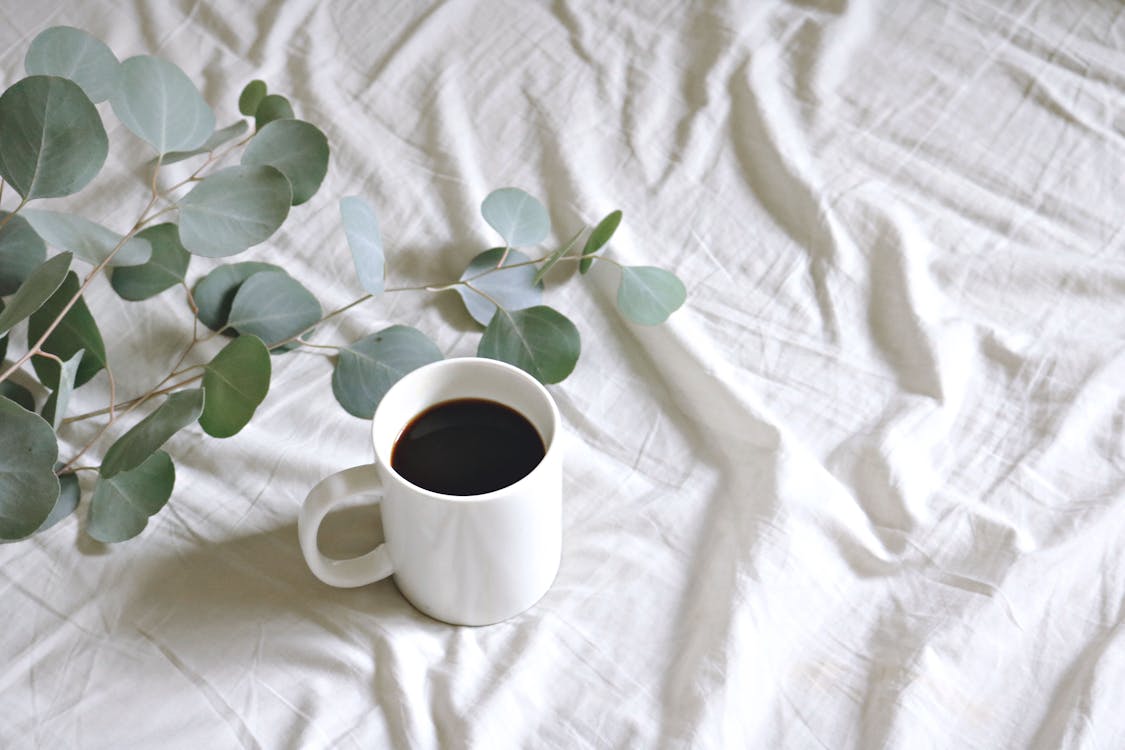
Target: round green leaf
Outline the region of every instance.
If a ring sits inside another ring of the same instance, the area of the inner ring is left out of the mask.
[[[101,263],[113,252],[113,257],[109,262],[109,266],[126,266],[146,263],[151,256],[151,245],[139,237],[128,238],[122,245],[122,236],[79,215],[40,209],[25,209],[22,213],[35,231],[50,245],[69,252],[94,265]]]
[[[410,327],[397,325],[360,339],[341,349],[332,378],[332,390],[338,402],[349,414],[364,419],[371,419],[378,404],[389,388],[405,374],[424,365],[442,359],[443,355],[436,345],[420,331]]]
[[[244,88],[239,96],[238,105],[240,113],[247,116],[254,116],[262,100],[267,94],[267,87],[266,82],[256,79],[249,82]]]
[[[170,165],[197,155],[213,151],[222,145],[245,133],[248,129],[247,121],[239,120],[231,125],[215,131],[200,147],[190,150],[169,152],[159,159],[162,165]]]
[[[260,131],[271,122],[283,119],[289,119],[294,117],[294,112],[290,103],[285,97],[277,94],[267,94],[260,101],[254,114],[256,129]]]
[[[48,421],[57,432],[66,414],[78,371],[84,352],[80,350],[62,364],[57,388],[52,392],[44,406],[42,414],[43,418]]]
[[[119,64],[115,55],[104,43],[82,30],[65,26],[47,28],[33,40],[27,51],[24,62],[26,72],[30,75],[51,75],[69,79],[78,85],[94,103],[105,101],[112,95],[117,85]]]
[[[620,209],[612,212],[602,219],[591,233],[581,252],[582,258],[579,265],[580,273],[585,274],[593,263],[593,258],[589,257],[596,253],[606,244],[616,231],[623,215]]]
[[[490,193],[481,204],[481,212],[488,224],[499,233],[509,247],[519,247],[538,244],[546,238],[550,230],[550,220],[546,208],[534,197],[519,188],[501,188]]]
[[[35,412],[35,399],[31,392],[26,388],[8,379],[4,381],[0,382],[0,398],[5,398],[17,404],[28,411]]]
[[[48,423],[39,416],[4,398],[0,398],[0,540],[10,541],[28,536],[41,526],[55,505],[60,493],[59,481],[52,470],[59,454],[54,432]]]
[[[202,388],[173,392],[162,404],[123,435],[107,450],[99,470],[102,477],[110,477],[134,469],[150,458],[174,434],[197,420],[203,410],[205,398]]]
[[[46,244],[22,215],[13,215],[6,211],[0,211],[0,221],[5,223],[0,228],[0,297],[14,293],[35,268],[42,264],[46,257]]]
[[[635,323],[643,325],[655,325],[664,322],[670,314],[680,307],[686,299],[686,289],[683,283],[672,273],[663,269],[647,266],[623,267],[617,298],[618,308],[626,318]]]
[[[63,317],[60,323],[47,338],[42,346],[43,350],[67,362],[79,352],[85,350],[75,378],[75,387],[83,385],[96,375],[105,366],[106,356],[104,344],[96,323],[83,298],[79,297],[77,301]],[[75,272],[69,272],[63,282],[49,299],[30,318],[28,324],[28,345],[30,349],[59,315],[65,306],[78,292],[80,285]],[[57,390],[60,380],[60,366],[54,359],[36,355],[31,361],[41,384],[52,390]]]
[[[460,285],[453,287],[461,297],[470,315],[481,325],[487,325],[492,318],[496,307],[490,299],[495,300],[505,309],[516,310],[538,305],[542,298],[542,285],[535,282],[536,270],[533,265],[523,265],[513,268],[505,267],[527,263],[531,259],[516,250],[509,251],[504,267],[496,271],[498,263],[505,252],[505,248],[493,248],[477,255],[462,274],[460,279],[472,286]]]
[[[239,253],[268,239],[285,221],[291,204],[291,191],[289,182],[283,174],[272,166],[231,166],[206,177],[181,200],[180,207],[180,237],[183,244],[192,253],[207,257],[225,257]]]
[[[500,310],[496,313],[483,334],[477,352],[478,356],[504,361],[523,369],[544,384],[556,383],[565,379],[573,370],[580,354],[580,338],[578,330],[570,320],[552,308],[544,305],[515,311]]]
[[[163,508],[171,496],[175,481],[175,470],[173,462],[167,453],[160,451],[151,455],[138,466],[110,477],[100,476],[95,486],[88,517],[87,533],[95,540],[108,543],[125,541],[138,535],[147,525],[148,518]]]
[[[255,336],[244,335],[232,341],[211,360],[205,371],[202,385],[206,395],[204,408],[199,420],[201,426],[206,433],[217,438],[225,438],[237,434],[250,420],[259,404],[263,401],[269,390],[271,371],[270,353],[261,340]]]
[[[97,109],[78,85],[64,78],[37,75],[25,78],[12,85],[0,97],[0,176],[26,199],[66,196],[81,190],[100,171],[108,152],[108,140]]]
[[[136,56],[124,60],[119,67],[119,84],[110,101],[115,114],[129,130],[152,146],[158,154],[195,149],[203,144],[212,134],[215,128],[215,115],[188,76],[176,65],[160,58],[149,56]]]
[[[374,209],[363,199],[357,196],[349,196],[341,199],[339,205],[343,227],[361,287],[368,293],[377,296],[383,293],[385,284],[385,257],[378,219]]]
[[[271,348],[278,343],[305,332],[321,319],[322,309],[315,297],[299,282],[283,272],[265,272],[254,274],[242,283],[234,297],[227,323],[241,335],[254,335],[266,342]]]
[[[316,126],[304,121],[293,119],[284,119],[270,122],[258,131],[242,155],[241,165],[267,165],[276,168],[288,179],[292,189],[292,205],[302,204],[312,197],[319,188],[327,172],[329,156],[329,145],[326,137]]]
[[[42,263],[31,273],[4,307],[0,307],[0,335],[7,333],[15,324],[31,315],[48,301],[66,279],[72,257],[71,253],[62,253]]]
[[[199,320],[211,330],[217,331],[226,326],[235,295],[243,282],[251,276],[260,272],[286,272],[281,267],[264,262],[251,261],[218,266],[198,281],[192,291],[192,296],[197,307]]]
[[[137,234],[138,239],[148,242],[151,246],[151,256],[148,262],[138,265],[120,267],[113,269],[110,281],[112,288],[124,299],[134,301],[148,299],[183,281],[191,256],[180,242],[176,225],[167,222],[149,227]]]
[[[79,503],[81,491],[76,474],[72,473],[59,475],[60,489],[59,497],[46,519],[38,528],[35,533],[40,533],[50,528],[75,511]]]

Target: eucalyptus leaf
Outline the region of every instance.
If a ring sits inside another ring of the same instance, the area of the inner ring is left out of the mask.
[[[215,129],[215,117],[213,112],[189,77],[177,65],[160,58],[142,55],[126,59],[119,65],[119,85],[110,100],[114,113],[129,130],[152,146],[158,154],[196,149],[206,142]]]
[[[64,78],[37,75],[25,78],[12,85],[0,97],[0,176],[26,200],[70,195],[80,190],[91,181],[104,164],[108,151],[108,140],[97,109],[78,85]]]
[[[76,473],[66,473],[59,476],[60,488],[59,497],[47,517],[40,526],[36,529],[35,533],[40,533],[50,528],[75,511],[80,501],[80,488]]]
[[[419,330],[406,326],[395,325],[356,341],[341,349],[332,377],[332,389],[337,401],[349,414],[364,419],[370,419],[386,391],[405,374],[424,365],[442,359],[443,355],[436,345]]]
[[[142,264],[149,260],[152,250],[150,244],[145,240],[135,236],[127,239],[103,226],[78,215],[42,209],[25,209],[22,213],[34,230],[50,245],[69,252],[94,265],[100,264],[113,253],[108,266],[126,266]]]
[[[244,115],[254,117],[262,100],[267,94],[267,87],[266,82],[256,79],[249,82],[244,88],[240,94],[238,102],[239,111]]]
[[[148,242],[151,247],[151,257],[145,264],[114,268],[110,279],[111,287],[124,299],[134,301],[148,299],[183,281],[190,261],[190,253],[181,245],[176,224],[163,223],[146,228],[137,234],[135,238]]]
[[[256,409],[268,393],[270,383],[271,367],[269,351],[260,338],[250,335],[244,335],[233,340],[213,358],[206,368],[203,380],[203,388],[206,394],[205,404],[199,422],[204,431],[213,437],[224,438],[237,434],[251,419]]]
[[[44,30],[30,44],[24,62],[26,72],[30,75],[51,75],[69,79],[78,85],[94,103],[106,101],[117,88],[119,62],[114,54],[102,41],[79,29],[65,26],[56,26]]]
[[[686,289],[683,283],[672,273],[663,269],[649,266],[623,267],[617,298],[617,305],[622,314],[632,322],[643,325],[656,325],[663,322],[686,301]]]
[[[4,381],[0,382],[0,398],[5,398],[17,404],[28,411],[35,412],[35,399],[31,392],[26,388],[8,379]]]
[[[71,253],[62,253],[51,258],[40,265],[33,271],[0,311],[0,335],[6,334],[15,324],[30,316],[54,295],[67,276],[72,257]]]
[[[41,349],[66,362],[80,351],[85,350],[75,378],[75,387],[83,385],[96,375],[105,366],[106,358],[104,343],[94,319],[83,298],[79,297],[44,342]],[[30,349],[62,312],[63,308],[78,294],[80,284],[75,272],[69,272],[63,282],[51,297],[29,318],[27,336]],[[54,359],[37,355],[32,358],[32,364],[41,383],[51,390],[57,390],[60,380],[60,366]]]
[[[45,520],[55,505],[60,493],[59,481],[53,470],[58,454],[58,447],[54,431],[41,417],[4,398],[0,398],[0,540],[8,541],[20,539],[33,533]]]
[[[259,130],[243,153],[241,160],[242,165],[269,165],[280,171],[290,183],[292,191],[292,205],[299,205],[310,199],[319,188],[327,172],[329,157],[329,146],[326,136],[315,126],[305,121],[293,119],[283,119],[270,122]]]
[[[546,208],[535,198],[521,189],[508,187],[496,190],[489,194],[482,203],[481,212],[487,223],[499,233],[509,247],[521,247],[541,243],[550,232],[550,220]]]
[[[234,297],[227,323],[241,335],[253,335],[263,340],[271,348],[281,342],[305,332],[321,319],[322,309],[318,301],[302,284],[283,272],[265,272],[252,275],[242,283]]]
[[[211,330],[217,331],[226,326],[234,298],[243,282],[255,274],[262,272],[286,272],[280,266],[262,262],[251,261],[218,266],[198,281],[192,291],[192,295],[197,308],[199,320]]]
[[[574,248],[584,230],[579,230],[569,241],[551,253],[540,266],[532,280],[533,284],[539,284],[550,270],[565,256]]]
[[[282,225],[288,214],[291,202],[291,189],[287,178],[274,167],[258,165],[254,166],[235,166],[220,170],[205,178],[180,201],[180,237],[183,245],[194,254],[209,257],[225,257],[239,253],[266,240]]]
[[[247,132],[249,127],[246,121],[240,120],[231,125],[215,131],[200,147],[190,150],[169,152],[160,157],[160,163],[164,165],[170,165],[201,154],[210,152]]]
[[[14,293],[35,268],[42,264],[46,257],[46,245],[23,216],[0,210],[0,223],[4,223],[0,230],[0,296],[6,296]]]
[[[505,361],[522,369],[544,384],[561,382],[573,371],[580,354],[580,335],[574,324],[562,314],[547,306],[537,306],[517,311],[498,310],[482,336],[477,352],[478,356]]]
[[[99,471],[102,477],[111,477],[138,467],[163,446],[174,434],[197,420],[203,410],[205,401],[203,388],[174,392],[155,410],[135,425],[110,446],[104,457]]]
[[[152,454],[136,467],[116,474],[110,477],[100,476],[95,486],[88,515],[87,533],[96,540],[107,543],[121,542],[137,536],[147,526],[148,518],[160,511],[171,497],[175,482],[175,467],[167,452],[159,451]]]
[[[4,363],[3,362],[7,352],[9,337],[7,333],[0,334],[0,363]],[[0,299],[0,317],[5,309],[5,304]],[[6,383],[11,381],[2,381]]]
[[[348,196],[341,199],[339,205],[343,227],[361,287],[370,294],[378,296],[383,293],[385,286],[385,254],[378,219],[374,209],[360,196]]]
[[[581,253],[582,258],[579,265],[580,273],[586,274],[593,262],[592,255],[599,251],[609,240],[616,231],[623,215],[620,209],[612,212],[602,219],[591,233],[586,242]]]
[[[51,423],[53,429],[57,432],[65,417],[73,389],[84,350],[80,350],[63,363],[60,369],[58,386],[51,394],[44,406],[42,415],[44,419]]]
[[[283,119],[290,119],[294,117],[294,112],[288,99],[278,94],[267,94],[260,101],[254,113],[256,129],[260,131],[271,122]]]
[[[535,283],[536,270],[527,256],[515,250],[510,250],[504,266],[497,270],[497,265],[505,252],[505,248],[495,248],[485,251],[474,258],[461,276],[461,281],[468,283],[453,287],[461,297],[470,315],[481,325],[488,325],[496,309],[493,299],[504,308],[510,310],[522,309],[540,304],[542,297],[542,285]],[[505,266],[518,266],[511,269]]]

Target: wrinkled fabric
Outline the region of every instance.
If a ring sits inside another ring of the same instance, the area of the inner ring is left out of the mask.
[[[362,194],[380,213],[390,288],[450,282],[495,238],[478,209],[490,189],[519,185],[548,205],[556,243],[618,208],[625,219],[606,252],[617,263],[671,268],[688,287],[688,303],[661,327],[630,325],[615,311],[617,269],[603,262],[585,277],[563,267],[548,276],[545,298],[579,325],[583,354],[572,377],[552,388],[567,429],[563,557],[556,584],[534,609],[489,628],[453,628],[417,614],[388,581],[349,591],[323,586],[304,567],[295,532],[298,505],[321,476],[372,459],[367,426],[334,403],[327,351],[275,356],[271,392],[243,433],[220,442],[191,427],[167,444],[178,466],[174,497],[136,540],[106,547],[83,536],[87,506],[45,534],[0,548],[0,746],[7,748],[738,748],[1125,748],[1125,232],[1125,19],[1117,2],[552,2],[82,2],[2,8],[0,74],[5,88],[21,77],[26,44],[48,25],[78,25],[106,41],[120,58],[157,53],[181,65],[228,125],[244,83],[259,77],[328,135],[333,157],[325,184],[275,238],[234,259],[279,263],[333,310],[361,296],[338,217],[338,198]],[[121,301],[99,280],[88,297],[105,337],[118,395],[138,394],[158,382],[192,333],[182,290],[140,304]],[[311,340],[338,347],[396,322],[420,328],[449,356],[473,355],[480,334],[454,294],[389,293],[321,325]],[[112,148],[105,170],[81,195],[51,202],[125,232],[144,205],[146,148],[101,105]],[[377,540],[377,512],[367,500],[331,518],[321,542],[329,554],[358,554]],[[110,387],[104,374],[74,393],[74,414],[105,406]],[[62,456],[71,455],[97,431],[96,419],[63,430]],[[194,258],[189,282],[221,262]],[[191,172],[187,164],[170,168],[167,185]],[[8,357],[24,346],[18,327]]]

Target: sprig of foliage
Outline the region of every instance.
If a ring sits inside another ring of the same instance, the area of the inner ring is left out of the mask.
[[[0,541],[19,540],[53,525],[80,506],[79,471],[97,472],[85,529],[97,541],[116,542],[135,537],[172,496],[176,468],[164,446],[176,433],[197,423],[212,438],[230,438],[247,425],[269,392],[273,356],[304,346],[334,352],[331,389],[346,412],[368,420],[390,386],[407,372],[444,356],[434,341],[416,328],[397,324],[342,344],[310,340],[320,324],[388,293],[456,291],[481,331],[477,355],[516,364],[546,384],[561,382],[575,369],[581,350],[580,330],[565,315],[544,303],[544,278],[560,264],[573,263],[583,275],[599,260],[619,268],[618,308],[626,319],[645,326],[660,323],[685,302],[686,290],[675,274],[650,266],[629,267],[602,254],[623,216],[615,210],[593,227],[580,227],[567,242],[537,257],[533,250],[552,234],[549,212],[538,200],[517,187],[500,188],[484,198],[480,214],[504,244],[476,254],[457,280],[388,289],[384,244],[376,211],[361,195],[339,200],[341,224],[363,295],[326,314],[313,293],[279,266],[259,261],[227,262],[189,283],[191,257],[225,258],[239,255],[273,237],[295,209],[315,197],[326,175],[330,153],[327,137],[313,124],[296,118],[290,101],[255,79],[237,99],[242,118],[218,130],[214,112],[185,73],[166,59],[141,55],[121,61],[103,43],[77,28],[53,27],[36,36],[24,58],[27,75],[0,95],[0,180],[20,196],[12,211],[0,211],[0,361],[7,352],[11,329],[26,323],[26,349],[0,369]],[[85,291],[108,270],[110,287],[124,300],[141,301],[178,289],[185,294],[192,337],[159,382],[141,395],[119,400],[111,363]],[[134,223],[124,234],[68,212],[27,207],[36,200],[71,196],[92,183],[107,158],[108,142],[96,102],[104,102],[149,151],[150,178]],[[67,415],[72,393],[104,370],[108,384],[108,405],[86,414]],[[60,461],[58,433],[84,420],[102,420],[96,434],[72,455]],[[194,159],[198,165],[188,178],[162,189],[159,175],[168,165]],[[100,464],[78,465],[108,434],[128,422],[133,423],[102,450]],[[233,339],[207,361],[200,360],[197,345],[219,334]],[[35,394],[10,379],[16,373],[35,379],[47,394],[37,413]]]

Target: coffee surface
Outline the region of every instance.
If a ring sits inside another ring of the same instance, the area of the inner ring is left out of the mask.
[[[488,493],[514,484],[532,471],[545,455],[544,444],[534,426],[520,413],[502,404],[487,399],[457,399],[437,404],[419,414],[403,429],[392,450],[391,465],[396,472],[412,484],[437,493],[464,496]]]

